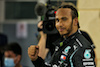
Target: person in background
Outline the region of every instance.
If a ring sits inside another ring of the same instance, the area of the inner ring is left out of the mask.
[[[20,63],[22,55],[22,50],[19,44],[15,42],[14,42],[7,44],[7,46],[5,47],[4,56],[4,67],[23,67]]]
[[[2,33],[0,33],[0,67],[4,66],[3,65],[3,58],[2,60],[4,53],[3,55],[4,49],[4,48],[8,42],[8,38],[7,35],[6,35]]]

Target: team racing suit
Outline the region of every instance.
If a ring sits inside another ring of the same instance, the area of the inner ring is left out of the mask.
[[[35,66],[36,67],[96,67],[94,59],[95,59],[95,56],[93,48],[91,46],[90,42],[89,42],[82,36],[83,35],[79,33],[80,31],[79,29],[77,32],[70,36],[65,38],[65,39],[63,38],[59,39],[55,42],[54,43],[56,47],[55,50],[54,54],[53,54],[51,59],[49,63],[44,62],[44,61],[41,57],[37,57],[39,58],[35,61],[32,61],[32,62]]]

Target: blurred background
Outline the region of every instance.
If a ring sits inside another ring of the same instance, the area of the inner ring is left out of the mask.
[[[36,14],[35,10],[34,10],[37,3],[41,3],[45,4],[46,2],[48,5],[48,1],[50,1],[51,5],[56,7],[58,6],[63,2],[70,2],[74,4],[78,9],[80,17],[79,16],[80,29],[85,31],[89,34],[93,41],[95,46],[96,46],[95,51],[96,51],[97,61],[97,67],[100,67],[100,51],[99,53],[100,49],[100,44],[99,46],[100,38],[100,0],[0,0],[0,33],[2,33],[6,35],[7,35],[8,39],[8,43],[13,42],[18,42],[22,48],[23,54],[22,52],[22,57],[21,64],[25,66],[32,67],[34,67],[29,58],[28,55],[27,51],[29,46],[32,45],[37,45],[38,41],[37,36],[38,36],[37,25],[40,20],[41,20],[40,16],[36,15]],[[40,11],[41,13],[41,10]]]

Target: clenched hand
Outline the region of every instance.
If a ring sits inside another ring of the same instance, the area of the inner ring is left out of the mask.
[[[39,46],[35,45],[31,45],[28,49],[28,54],[31,60],[34,61],[38,58],[39,48]]]

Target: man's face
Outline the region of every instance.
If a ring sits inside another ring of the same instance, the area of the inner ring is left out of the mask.
[[[16,63],[17,62],[17,58],[16,53],[15,55],[13,51],[5,51],[4,55],[6,59],[7,58],[13,58],[14,59],[14,63]]]
[[[65,35],[69,36],[72,31],[73,26],[72,28],[73,23],[72,25],[72,20],[71,9],[67,8],[61,8],[57,10],[56,15],[56,21],[55,19],[56,23],[56,27],[60,34],[61,35],[67,36]]]

